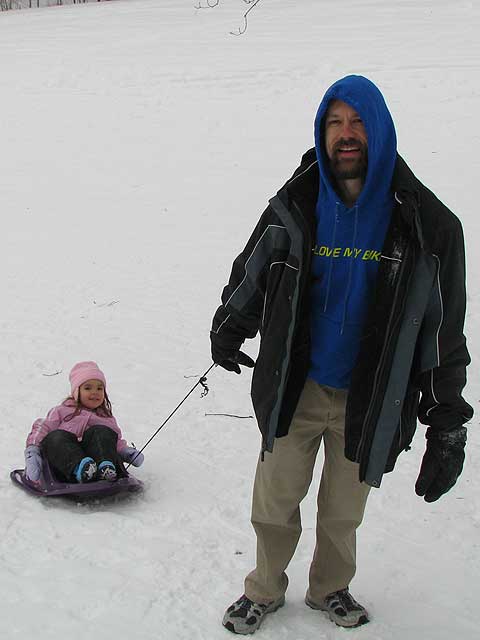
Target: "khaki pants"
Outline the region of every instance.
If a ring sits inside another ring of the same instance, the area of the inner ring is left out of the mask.
[[[318,496],[316,546],[309,574],[309,598],[315,603],[321,603],[326,595],[348,586],[356,571],[356,529],[361,523],[370,487],[358,481],[358,464],[348,461],[344,454],[344,431],[346,391],[319,385],[308,378],[301,396],[288,435],[276,440],[273,453],[266,453],[264,461],[258,461],[253,494],[252,521],[257,537],[257,567],[245,578],[245,595],[255,602],[266,603],[284,596],[288,583],[285,571],[295,551],[301,532],[300,503],[305,496],[311,483],[315,460],[323,437],[325,458]]]

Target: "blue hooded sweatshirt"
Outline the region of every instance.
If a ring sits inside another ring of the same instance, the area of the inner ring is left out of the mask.
[[[327,91],[319,107],[315,121],[315,143],[320,175],[320,189],[316,207],[317,227],[316,244],[313,250],[312,268],[313,272],[311,333],[312,340],[310,377],[320,384],[348,390],[352,371],[359,352],[359,343],[376,277],[385,236],[390,221],[394,200],[391,184],[396,158],[396,136],[393,121],[380,90],[365,77],[350,75],[336,82]],[[352,208],[346,207],[335,190],[324,145],[324,118],[331,100],[341,100],[353,108],[363,121],[368,141],[368,166],[364,185],[358,199]]]

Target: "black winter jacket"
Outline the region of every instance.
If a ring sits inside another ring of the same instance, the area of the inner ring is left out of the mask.
[[[463,233],[460,222],[413,174],[398,155],[392,183],[396,202],[382,252],[375,290],[372,298],[348,395],[345,430],[345,456],[359,464],[359,480],[378,487],[384,472],[391,471],[400,452],[409,448],[418,420],[436,430],[448,430],[469,420],[474,412],[461,396],[466,380],[466,367],[470,361],[463,330],[465,311],[465,274]],[[270,202],[243,251],[234,261],[229,282],[222,293],[222,302],[213,319],[212,338],[227,346],[239,348],[246,338],[252,338],[260,330],[261,342],[252,381],[252,400],[263,439],[262,451],[272,451],[275,437],[286,436],[307,376],[310,359],[310,301],[311,255],[316,233],[315,207],[318,195],[319,179],[315,149],[304,154],[300,167]]]

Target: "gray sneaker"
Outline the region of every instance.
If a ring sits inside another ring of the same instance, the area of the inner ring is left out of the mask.
[[[307,592],[305,603],[311,608],[327,612],[331,621],[342,627],[357,627],[362,625],[368,623],[369,619],[367,610],[354,599],[349,592],[348,588],[333,593],[326,596],[324,600],[320,605],[311,600]]]
[[[279,608],[283,606],[285,602],[284,596],[277,601],[273,601],[267,604],[259,604],[252,601],[244,595],[243,595],[226,610],[222,623],[224,627],[233,633],[245,635],[254,633],[260,626],[265,616],[269,613],[274,612]]]

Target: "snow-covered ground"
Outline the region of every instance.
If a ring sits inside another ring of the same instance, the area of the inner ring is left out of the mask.
[[[123,0],[0,14],[0,292],[0,362],[2,470],[0,477],[0,638],[45,640],[131,637],[137,640],[212,640],[230,637],[220,622],[225,607],[241,593],[243,576],[254,564],[254,537],[249,522],[250,496],[259,443],[255,420],[205,415],[213,413],[251,415],[248,371],[239,377],[216,368],[209,376],[210,394],[204,398],[196,391],[146,450],[146,463],[136,473],[147,485],[143,496],[89,505],[31,498],[10,484],[9,469],[23,465],[24,440],[32,422],[68,393],[67,374],[74,361],[93,358],[105,369],[114,410],[126,436],[141,446],[210,365],[208,332],[229,268],[269,198],[291,173],[304,150],[312,145],[313,117],[324,90],[336,79],[350,72],[365,74],[381,87],[396,121],[400,151],[415,171],[462,219],[467,240],[469,305],[466,331],[474,363],[479,354],[480,266],[477,257],[480,226],[475,190],[480,170],[478,119],[479,108],[480,6],[473,0],[354,1],[264,0],[251,12],[248,31],[241,37],[232,36],[248,6],[238,0],[222,0],[215,9],[194,10],[193,0]],[[420,426],[412,451],[401,456],[397,468],[371,496],[359,538],[359,569],[351,591],[371,609],[372,623],[350,633],[360,640],[470,640],[478,637],[480,521],[479,416],[472,419],[465,470],[454,490],[430,506],[415,496],[413,488],[425,444]],[[313,545],[316,481],[303,506],[304,533],[291,567],[287,606],[266,620],[257,638],[267,640],[340,639],[347,633],[302,604]],[[480,380],[473,364],[465,397],[478,409]],[[255,341],[246,348],[255,356]]]

